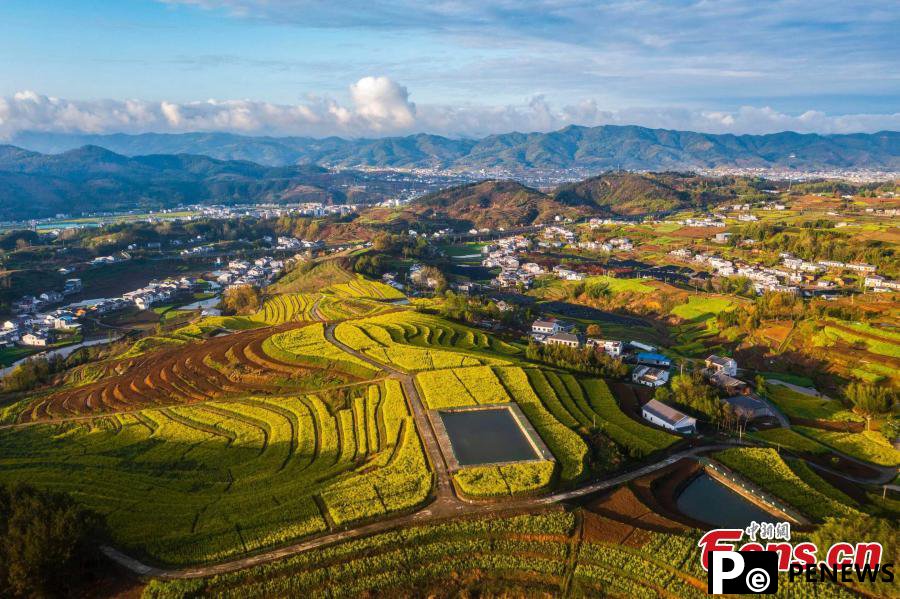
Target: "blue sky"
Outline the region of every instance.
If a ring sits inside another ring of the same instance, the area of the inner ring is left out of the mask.
[[[0,136],[13,136],[17,130],[112,132],[223,130],[251,133],[314,135],[385,135],[425,131],[451,135],[479,135],[510,130],[548,130],[570,124],[627,123],[718,132],[755,133],[783,130],[843,132],[900,128],[900,13],[895,2],[798,1],[744,2],[733,1],[439,0],[433,2],[334,0],[128,0],[116,2],[6,0],[0,4],[0,54],[6,58],[0,73]]]

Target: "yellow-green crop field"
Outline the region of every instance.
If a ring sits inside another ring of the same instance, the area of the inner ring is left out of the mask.
[[[76,499],[105,516],[116,544],[138,554],[171,564],[206,562],[282,543],[349,522],[409,508],[425,501],[432,484],[419,439],[399,384],[389,380],[383,385],[358,386],[346,405],[329,405],[315,395],[292,397],[250,397],[195,406],[153,409],[62,424],[42,424],[0,431],[0,483],[19,481],[72,494]]]

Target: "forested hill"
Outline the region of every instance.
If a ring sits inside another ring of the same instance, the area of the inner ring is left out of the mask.
[[[272,166],[307,163],[331,166],[358,166],[392,168],[429,167],[464,169],[500,168],[515,172],[531,170],[588,169],[599,171],[618,169],[645,171],[686,170],[720,167],[794,168],[800,170],[839,169],[873,169],[900,170],[900,132],[886,131],[870,134],[823,135],[786,132],[764,135],[713,134],[639,127],[606,125],[595,127],[570,126],[557,131],[492,135],[481,139],[454,139],[428,134],[372,139],[285,137],[253,137],[222,133],[77,135],[20,132],[12,141],[17,145],[43,152],[61,152],[89,144],[98,145],[125,155],[162,154],[201,154],[224,160],[247,160]]]
[[[232,203],[313,201],[340,202],[345,200],[346,183],[355,181],[352,173],[337,174],[320,167],[308,165],[276,167],[264,166],[246,161],[224,161],[197,155],[156,155],[129,157],[93,145],[53,155],[42,154],[11,146],[0,146],[0,220],[46,217],[59,213],[78,214],[85,212],[170,207],[185,203]]]

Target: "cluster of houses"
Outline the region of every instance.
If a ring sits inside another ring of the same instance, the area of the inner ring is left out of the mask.
[[[176,296],[182,293],[188,292],[193,288],[193,284],[188,278],[183,278],[179,280],[168,279],[163,281],[152,281],[146,286],[123,294],[122,298],[127,301],[135,305],[138,309],[145,310],[149,309],[155,305],[168,302],[174,300]]]
[[[277,260],[270,256],[265,256],[252,261],[242,260],[230,260],[226,268],[218,270],[212,273],[217,283],[227,288],[246,286],[253,286],[264,287],[273,281],[283,270],[285,263],[281,260]]]
[[[276,242],[276,248],[280,250],[318,250],[324,248],[324,241],[320,240],[307,240],[284,236],[278,236]]]
[[[771,407],[764,401],[752,393],[749,384],[736,378],[738,365],[734,359],[715,355],[711,355],[705,359],[705,368],[700,372],[708,381],[722,391],[724,395],[719,401],[730,406],[736,416],[746,421],[764,417],[775,418],[776,416]],[[683,434],[696,434],[697,420],[689,416],[674,408],[652,398],[642,408],[642,417],[653,424]],[[655,381],[658,375],[652,374],[650,380]],[[634,372],[646,368],[648,366],[639,366]]]
[[[75,316],[70,310],[59,309],[46,313],[29,314],[14,317],[3,322],[2,329],[0,329],[0,347],[10,347],[16,344],[33,347],[46,347],[54,342],[58,333],[64,331],[68,333],[77,332],[81,326],[77,321]]]
[[[670,255],[685,261],[690,261],[708,266],[715,275],[722,277],[745,277],[752,282],[757,292],[761,294],[767,291],[776,292],[799,293],[801,286],[814,286],[820,289],[829,289],[835,286],[833,281],[821,278],[827,271],[854,271],[858,273],[867,274],[866,285],[873,288],[896,289],[897,283],[888,281],[868,273],[874,273],[876,269],[873,265],[854,263],[844,263],[832,261],[810,262],[782,253],[782,267],[764,267],[757,265],[729,260],[710,253],[695,254],[688,249],[682,248],[669,252]]]
[[[65,281],[64,287],[62,292],[51,290],[43,292],[36,296],[30,295],[26,295],[13,302],[11,307],[13,314],[35,314],[48,307],[62,302],[66,296],[78,293],[83,289],[81,278],[70,278]]]
[[[602,242],[598,241],[587,241],[578,243],[577,247],[581,249],[610,253],[617,250],[625,252],[633,250],[633,242],[626,237],[620,237],[607,240]]]

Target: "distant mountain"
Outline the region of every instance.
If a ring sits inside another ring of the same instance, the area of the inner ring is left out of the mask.
[[[142,208],[163,208],[185,203],[228,203],[312,201],[343,202],[346,198],[343,188],[356,181],[352,173],[336,174],[317,166],[268,167],[245,161],[224,161],[202,156],[183,154],[128,157],[97,146],[89,146],[55,155],[42,154],[11,146],[0,146],[0,220],[46,217],[59,213],[76,214],[87,212]]]
[[[721,135],[630,126],[606,126],[592,127],[571,126],[550,133],[509,133],[477,139],[454,139],[428,134],[376,139],[309,138],[303,137],[252,137],[223,133],[73,135],[24,132],[13,138],[13,144],[43,152],[60,152],[87,145],[98,145],[125,155],[198,153],[223,160],[247,160],[271,166],[303,164],[350,167],[415,168],[427,167],[463,170],[504,169],[513,172],[576,169],[603,171],[619,168],[640,171],[688,170],[721,167],[793,168],[799,170],[835,169],[873,169],[900,170],[900,132],[885,131],[872,134],[824,135],[787,132],[765,135]]]

